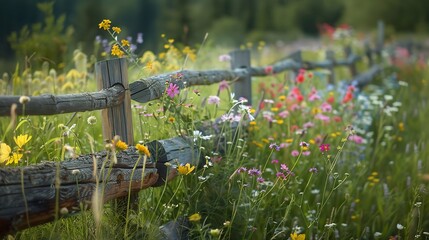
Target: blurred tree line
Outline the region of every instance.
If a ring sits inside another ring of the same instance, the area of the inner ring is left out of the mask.
[[[154,50],[162,45],[160,37],[160,33],[165,33],[168,38],[173,38],[182,43],[194,45],[202,42],[206,33],[209,33],[208,41],[217,44],[226,44],[236,46],[246,41],[265,41],[294,39],[305,36],[317,36],[320,24],[327,23],[335,26],[343,23],[347,23],[357,29],[368,30],[374,29],[378,20],[383,20],[387,26],[398,32],[427,32],[429,24],[429,0],[385,0],[381,1],[365,0],[182,0],[128,0],[124,1],[110,0],[56,0],[53,4],[53,11],[49,13],[38,10],[36,4],[47,0],[16,0],[3,2],[0,11],[2,26],[0,41],[0,58],[7,58],[12,57],[14,53],[13,44],[19,44],[23,37],[37,35],[37,31],[42,31],[46,30],[48,24],[46,14],[57,17],[57,21],[51,22],[50,30],[63,31],[63,37],[51,41],[62,41],[63,47],[73,50],[78,47],[87,52],[91,51],[96,35],[107,36],[98,27],[98,23],[103,19],[110,19],[114,25],[123,28],[123,33],[134,37],[139,31],[144,34],[144,48]],[[32,28],[33,24],[43,22],[43,24]],[[60,48],[56,51],[68,51]],[[25,24],[27,28],[23,31]]]

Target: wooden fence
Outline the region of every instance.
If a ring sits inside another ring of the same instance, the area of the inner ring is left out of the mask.
[[[76,212],[89,207],[96,190],[103,189],[102,202],[121,197],[148,187],[160,186],[175,176],[175,172],[167,169],[165,162],[177,161],[181,164],[190,163],[196,165],[202,162],[200,151],[189,138],[180,136],[169,139],[152,141],[147,144],[152,155],[142,162],[134,147],[116,154],[117,163],[111,162],[113,151],[106,151],[80,156],[76,159],[59,162],[51,162],[16,168],[0,168],[0,236],[51,221],[68,213]],[[273,64],[271,72],[265,71],[266,67],[251,67],[249,50],[239,50],[231,52],[231,70],[190,71],[186,70],[140,79],[129,84],[127,73],[127,60],[123,58],[97,62],[94,70],[100,91],[91,93],[34,96],[25,106],[19,103],[19,96],[0,96],[0,116],[9,116],[12,105],[17,114],[34,115],[47,115],[85,111],[102,110],[103,139],[111,139],[117,134],[130,145],[134,145],[131,111],[131,100],[144,103],[160,98],[166,90],[166,83],[172,81],[181,88],[197,85],[207,85],[223,81],[234,81],[234,91],[237,97],[244,97],[252,104],[251,77],[280,73],[287,70],[296,73],[301,69],[326,69],[332,72],[337,67],[348,67],[353,78],[349,83],[361,88],[367,84],[379,73],[383,70],[383,66],[375,64],[374,57],[379,57],[383,47],[383,25],[379,25],[379,40],[374,49],[366,48],[366,56],[355,55],[350,48],[345,48],[346,59],[335,59],[329,50],[325,61],[302,61],[301,51],[297,51],[284,59]],[[356,71],[356,64],[365,57],[369,58],[369,71],[360,74]],[[331,74],[330,82],[335,82],[334,74]],[[174,81],[179,76],[181,81]]]

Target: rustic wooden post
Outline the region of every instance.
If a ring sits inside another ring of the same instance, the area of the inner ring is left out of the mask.
[[[248,70],[248,74],[244,77],[239,79],[234,85],[234,92],[236,97],[243,97],[247,99],[248,100],[247,104],[252,106],[252,91],[251,82],[250,67],[251,69],[250,51],[248,50],[236,50],[231,52],[230,51],[231,61],[231,69],[233,70],[239,68],[243,68]]]
[[[377,62],[380,63],[382,58],[382,52],[384,45],[384,22],[380,20],[377,23],[377,34],[376,47],[375,51],[377,56]]]
[[[372,52],[370,45],[368,41],[366,41],[364,45],[365,49],[365,53],[367,57],[368,61],[368,67],[369,67],[373,66],[374,62]]]
[[[352,57],[353,55],[351,46],[346,46],[344,49],[345,55],[347,59],[348,62],[349,60],[349,66],[350,72],[353,78],[354,77],[357,75],[356,64],[354,60]]]
[[[128,70],[127,59],[122,58],[108,60],[95,63],[95,73],[99,90],[100,89],[105,89],[119,84],[126,88],[124,100],[120,105],[102,110],[102,117],[103,139],[108,140],[113,139],[114,135],[119,135],[123,141],[130,145],[134,145],[131,109],[131,101],[128,80]]]
[[[302,54],[301,50],[299,50],[291,54],[288,58],[294,60],[294,61],[297,65],[292,69],[294,70],[290,72],[290,79],[294,82],[299,73],[299,70],[303,67],[302,64]]]
[[[381,58],[381,54],[384,44],[384,22],[380,20],[379,20],[377,24],[378,31],[377,32],[377,53]]]
[[[334,72],[335,66],[335,60],[334,51],[330,50],[325,51],[326,59],[332,63],[328,69],[330,72],[330,74],[328,78],[328,82],[331,84],[334,84],[335,82],[335,70]]]

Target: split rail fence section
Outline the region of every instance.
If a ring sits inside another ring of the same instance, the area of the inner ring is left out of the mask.
[[[145,188],[163,185],[166,181],[174,176],[174,172],[168,172],[165,163],[175,160],[182,164],[190,163],[197,166],[201,161],[198,147],[194,146],[193,141],[184,137],[179,136],[169,139],[151,141],[147,145],[152,155],[143,163],[133,147],[116,155],[117,163],[110,162],[110,151],[80,156],[76,159],[59,162],[47,162],[30,166],[15,168],[0,168],[0,236],[51,221],[61,216],[60,212],[72,213],[90,207],[94,195],[99,188],[103,189],[103,202],[129,195]],[[335,67],[349,67],[353,80],[349,83],[361,88],[367,84],[379,73],[383,70],[383,66],[375,64],[374,57],[380,58],[383,47],[383,25],[379,24],[379,37],[375,49],[367,48],[366,55],[370,66],[368,71],[361,74],[357,74],[356,63],[365,57],[353,54],[350,48],[345,48],[347,58],[338,60],[333,57],[333,52],[328,51],[326,60],[317,62],[302,61],[300,50],[286,58],[273,64],[271,73],[267,73],[264,67],[251,67],[249,50],[239,50],[231,52],[231,70],[190,71],[186,70],[154,76],[128,83],[127,60],[122,58],[98,62],[95,67],[95,74],[99,89],[99,92],[60,95],[49,95],[33,96],[25,106],[25,115],[48,115],[87,111],[102,110],[102,126],[104,139],[111,139],[117,134],[132,147],[134,143],[131,110],[131,100],[143,103],[158,99],[165,93],[166,83],[179,74],[182,80],[174,82],[181,88],[189,86],[214,84],[223,81],[234,81],[234,96],[248,98],[248,105],[252,104],[252,94],[251,77],[275,74],[288,70],[296,74],[301,69],[329,69],[332,74]],[[24,108],[19,102],[19,96],[0,96],[0,116],[10,116],[11,107],[18,114],[23,114]],[[334,83],[334,73],[329,80]]]

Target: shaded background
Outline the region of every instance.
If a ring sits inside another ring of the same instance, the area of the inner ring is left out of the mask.
[[[144,48],[155,51],[162,46],[160,42],[160,34],[164,32],[167,36],[185,44],[195,45],[202,42],[206,33],[209,33],[209,40],[212,44],[236,46],[247,41],[258,41],[263,40],[267,42],[278,40],[288,41],[305,37],[316,37],[319,33],[319,28],[322,23],[327,23],[335,26],[345,23],[359,30],[369,30],[374,29],[378,20],[383,20],[389,31],[403,33],[426,33],[429,29],[429,0],[385,0],[381,1],[367,0],[124,0],[120,1],[116,0],[58,0],[53,3],[53,10],[52,15],[57,19],[63,15],[63,22],[57,23],[57,32],[64,34],[63,39],[52,37],[49,41],[64,41],[63,46],[56,50],[66,52],[78,48],[86,52],[93,52],[95,35],[105,35],[104,31],[98,30],[98,23],[103,19],[111,19],[114,25],[123,28],[123,33],[134,37],[138,32],[142,32],[144,36]],[[34,34],[33,24],[44,21],[46,15],[36,7],[37,3],[47,1],[35,0],[15,0],[2,2],[0,13],[1,20],[0,59],[14,60],[16,51],[11,44],[22,42],[19,37]],[[10,37],[14,31],[18,37],[14,40]],[[19,58],[30,53],[19,53]],[[27,32],[21,30],[27,25]],[[44,47],[35,45],[34,49]],[[65,28],[60,28],[61,23]]]

